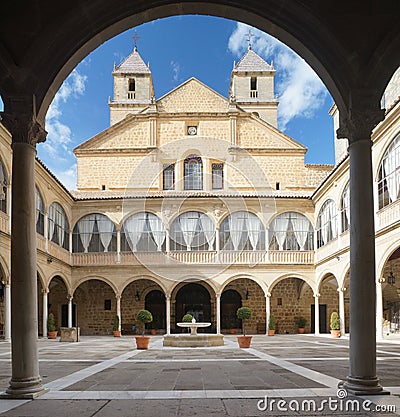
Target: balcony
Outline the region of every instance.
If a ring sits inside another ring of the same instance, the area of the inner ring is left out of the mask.
[[[377,229],[379,230],[383,228],[399,221],[400,217],[400,199],[397,200],[384,208],[382,208],[377,214]]]
[[[10,233],[9,226],[9,216],[5,213],[1,211],[0,212],[0,231],[8,234]]]

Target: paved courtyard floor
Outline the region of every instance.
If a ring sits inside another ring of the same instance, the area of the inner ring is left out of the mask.
[[[62,417],[67,416],[125,417],[138,416],[144,417],[195,416],[320,416],[389,416],[400,415],[400,340],[389,340],[378,344],[378,374],[382,384],[392,395],[338,398],[344,395],[343,391],[338,392],[337,383],[348,375],[348,340],[308,335],[278,335],[271,337],[255,335],[250,349],[238,349],[235,336],[225,336],[225,346],[210,348],[166,348],[162,346],[162,336],[152,336],[149,351],[136,351],[134,337],[82,337],[80,343],[61,343],[57,340],[40,339],[38,343],[41,377],[49,392],[34,400],[0,400],[0,416]],[[0,392],[6,390],[11,374],[10,343],[0,340]]]

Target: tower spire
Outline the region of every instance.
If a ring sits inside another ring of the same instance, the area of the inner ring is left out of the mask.
[[[248,49],[250,50],[252,49],[251,40],[252,37],[255,36],[251,31],[249,28],[249,32],[245,35],[247,38],[248,45]]]
[[[134,52],[138,51],[137,50],[137,42],[139,38],[140,40],[140,37],[136,31],[135,31],[133,36],[132,37],[134,41]]]

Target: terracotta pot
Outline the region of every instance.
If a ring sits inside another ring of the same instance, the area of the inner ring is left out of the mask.
[[[275,334],[275,330],[270,330],[269,328],[268,332],[268,336],[274,336]]]
[[[298,333],[300,334],[304,334],[305,332],[305,328],[298,328]]]
[[[150,335],[156,335],[157,333],[156,329],[151,329],[150,333],[152,334]]]
[[[253,336],[239,336],[237,337],[238,343],[240,348],[249,348],[251,343],[252,337]]]
[[[340,338],[341,336],[341,331],[339,330],[332,330],[331,328],[331,333],[332,337],[336,338]]]
[[[58,331],[48,331],[47,335],[48,339],[56,339],[57,337],[57,335]]]
[[[135,336],[136,343],[137,347],[137,349],[141,349],[143,350],[148,349],[150,338],[149,336]]]
[[[113,336],[116,337],[121,337],[121,331],[117,330],[118,331],[113,331]]]
[[[235,334],[236,332],[236,330],[232,328],[229,330],[230,335],[231,334]]]

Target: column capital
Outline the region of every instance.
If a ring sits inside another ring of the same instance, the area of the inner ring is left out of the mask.
[[[41,292],[44,296],[44,294],[48,294],[49,293],[49,289],[47,288],[43,289],[41,289]]]
[[[384,109],[369,108],[360,106],[351,108],[346,114],[339,113],[340,122],[340,126],[337,130],[337,138],[347,138],[351,144],[352,143],[362,140],[370,139],[373,130],[378,123],[384,119]]]
[[[122,296],[121,294],[116,294],[115,297],[117,300],[121,300]]]
[[[346,287],[338,287],[337,290],[339,293],[342,292],[344,293],[347,289]]]
[[[377,282],[380,284],[382,284],[386,282],[386,279],[383,277],[379,278],[378,278]]]
[[[217,298],[221,298],[221,293],[216,293],[215,296]]]
[[[66,297],[69,302],[71,302],[73,299],[73,295],[69,294],[68,293],[67,297]]]
[[[316,293],[316,291],[313,295],[314,298],[318,298],[322,295],[320,293]]]
[[[270,298],[272,295],[272,293],[270,292],[266,292],[265,295],[266,298]]]
[[[5,111],[0,113],[0,120],[11,134],[13,143],[26,143],[35,147],[37,143],[44,142],[46,139],[47,133],[41,123],[36,116],[35,95],[16,95],[6,98],[4,105]]]

